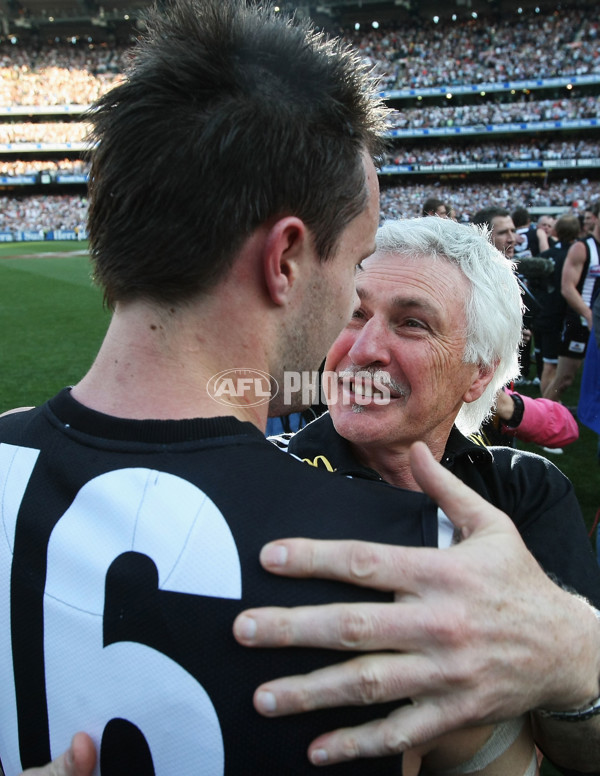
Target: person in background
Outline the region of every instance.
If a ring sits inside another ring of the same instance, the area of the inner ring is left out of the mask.
[[[573,214],[563,214],[557,220],[555,229],[557,236],[557,243],[547,251],[542,252],[541,258],[553,262],[552,272],[546,278],[536,295],[540,308],[535,320],[534,338],[536,351],[539,350],[543,365],[540,389],[542,396],[548,398],[547,391],[556,374],[558,363],[561,338],[567,306],[561,291],[562,272],[566,256],[571,245],[579,238],[579,219]]]
[[[540,252],[539,246],[539,242],[536,231],[536,227],[532,224],[529,212],[526,208],[522,207],[515,209],[512,213],[512,217],[517,233],[520,239],[515,246],[515,260],[525,257],[538,256]]]
[[[444,201],[435,197],[430,197],[424,202],[422,210],[423,216],[438,216],[444,218],[449,218],[449,209]]]
[[[600,277],[600,220],[597,220],[592,234],[573,242],[569,248],[563,266],[561,281],[561,293],[567,305],[564,317],[558,361],[555,375],[543,394],[545,398],[559,401],[564,393],[572,384],[585,356],[592,321],[591,300]],[[600,206],[600,201],[593,206],[597,216]]]
[[[537,220],[536,231],[540,252],[547,250],[556,242],[555,226],[556,220],[554,216],[548,215],[543,215]]]
[[[541,398],[534,398],[505,387],[498,393],[494,413],[471,438],[486,445],[513,444],[517,440],[538,444],[547,452],[553,453],[562,452],[562,447],[571,444],[579,438],[579,427],[572,413],[562,404]]]
[[[516,261],[516,245],[521,238],[518,234],[509,211],[504,208],[492,206],[479,210],[474,216],[472,222],[476,225],[486,225],[490,232],[490,238],[494,246],[510,261]],[[525,304],[523,318],[522,339],[519,356],[520,368],[520,374],[515,381],[516,386],[530,384],[529,375],[531,364],[532,334],[531,327],[538,302],[532,296],[525,280],[520,280]]]
[[[599,435],[597,455],[600,464],[600,290],[594,296],[591,303],[592,315],[592,335],[588,341],[584,362],[577,413],[580,421]]]
[[[581,235],[584,239],[588,236],[593,234],[599,217],[599,212],[600,200],[599,200],[585,207],[583,215],[583,219],[582,228],[583,234]]]

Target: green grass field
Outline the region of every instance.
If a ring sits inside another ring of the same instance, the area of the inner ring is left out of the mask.
[[[85,242],[45,242],[41,243],[0,243],[0,330],[2,334],[2,346],[0,350],[0,412],[15,406],[39,404],[61,388],[78,380],[90,366],[108,324],[109,314],[103,309],[100,291],[92,284]],[[548,456],[574,482],[586,523],[591,527],[600,505],[600,474],[596,456],[597,436],[580,423],[580,439],[566,449],[562,456]],[[579,387],[577,382],[564,397],[566,405],[576,405]],[[520,444],[522,448],[541,453],[539,446]],[[529,395],[536,396],[537,388],[524,388]]]
[[[109,316],[103,309],[101,292],[91,284],[90,266],[85,243],[74,242],[38,243],[4,243],[0,245],[0,330],[2,334],[0,352],[0,411],[16,406],[40,403],[63,387],[78,380],[90,365],[107,327]]]

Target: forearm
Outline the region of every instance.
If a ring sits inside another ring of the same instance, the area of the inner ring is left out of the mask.
[[[575,312],[584,318],[589,323],[591,319],[591,311],[584,301],[582,297],[576,289],[571,287],[563,287],[561,292],[567,303]]]
[[[579,719],[574,716],[567,720],[561,720],[540,711],[532,713],[534,736],[538,746],[549,760],[556,765],[577,773],[600,773],[600,714],[596,713],[588,719]],[[600,705],[600,678],[599,674],[600,656],[600,639],[598,617],[593,615],[595,622],[590,618],[590,612],[586,611],[585,616],[581,617],[582,633],[574,633],[575,654],[570,658],[565,659],[562,669],[563,674],[568,673],[573,682],[580,685],[578,692],[581,701],[576,704],[565,704],[555,699],[553,703],[554,713],[563,711],[578,710],[583,714],[583,710]],[[578,598],[576,608],[580,608],[583,602]],[[562,671],[557,665],[555,671]]]
[[[579,429],[576,421],[570,411],[564,406],[556,402],[541,398],[536,399],[526,396],[518,396],[523,405],[522,411],[515,421],[511,414],[512,406],[503,413],[499,413],[503,421],[502,431],[523,441],[552,446],[563,446],[573,442],[579,437]],[[513,392],[509,391],[505,395],[511,403],[515,401]],[[499,402],[499,411],[501,407]]]
[[[537,229],[536,234],[538,239],[539,249],[540,253],[544,251],[549,249],[549,242],[547,233],[542,229]]]

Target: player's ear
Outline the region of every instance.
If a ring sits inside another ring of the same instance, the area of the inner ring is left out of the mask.
[[[493,378],[498,364],[490,365],[476,365],[472,382],[468,389],[463,396],[463,402],[469,403],[479,399]]]
[[[308,259],[312,257],[311,245],[312,241],[309,231],[303,221],[296,217],[290,216],[279,219],[271,228],[268,233],[264,244],[263,263],[264,278],[268,294],[273,302],[277,305],[283,305],[288,302],[291,294],[295,291],[301,272],[305,267]]]

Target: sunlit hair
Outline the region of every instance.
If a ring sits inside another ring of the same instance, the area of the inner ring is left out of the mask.
[[[377,237],[377,251],[407,257],[428,257],[457,265],[469,281],[471,292],[465,303],[466,321],[466,344],[463,360],[495,371],[494,376],[481,397],[473,402],[463,404],[455,423],[463,433],[474,433],[489,415],[495,403],[495,398],[500,388],[519,374],[518,354],[522,327],[522,307],[521,294],[514,270],[514,264],[491,244],[487,227],[456,223],[448,219],[424,217],[419,218],[385,222],[379,229]],[[448,298],[448,305],[460,304],[460,299]],[[440,392],[444,392],[444,385],[438,385]]]
[[[107,304],[139,298],[168,303],[190,300],[211,290],[228,272],[247,238],[260,226],[286,215],[298,216],[310,229],[318,256],[323,262],[334,254],[344,227],[365,209],[368,195],[363,152],[378,156],[384,144],[386,106],[373,94],[377,87],[366,64],[352,47],[317,31],[308,20],[294,20],[267,2],[257,5],[240,0],[159,0],[144,13],[144,30],[133,49],[123,82],[99,99],[89,112],[91,151],[88,228],[96,281],[102,286]]]

